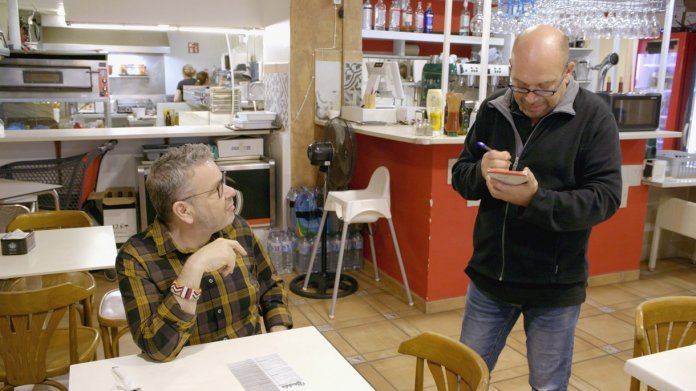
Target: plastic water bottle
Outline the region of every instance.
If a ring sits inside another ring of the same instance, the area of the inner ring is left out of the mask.
[[[292,240],[287,233],[283,233],[281,237],[281,258],[279,274],[286,274],[292,272],[293,255]]]
[[[275,231],[271,231],[269,234],[267,245],[268,254],[271,261],[278,274],[283,274],[282,269],[282,242],[279,236],[279,232]]]
[[[352,237],[353,251],[353,255],[354,261],[353,266],[354,270],[363,270],[363,252],[364,244],[362,234],[356,231]]]

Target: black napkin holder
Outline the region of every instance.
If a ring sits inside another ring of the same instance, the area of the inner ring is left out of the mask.
[[[26,254],[35,247],[35,236],[33,231],[31,232],[27,232],[23,234],[23,237],[19,238],[13,237],[13,233],[7,233],[3,235],[0,239],[2,255],[21,255]]]

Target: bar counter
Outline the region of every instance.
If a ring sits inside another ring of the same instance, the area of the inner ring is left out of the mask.
[[[391,206],[395,228],[416,306],[427,313],[462,307],[468,283],[464,270],[472,252],[473,227],[477,212],[478,201],[466,201],[452,189],[450,182],[451,166],[461,152],[465,136],[415,136],[414,128],[409,126],[368,126],[352,124],[356,134],[358,152],[355,172],[350,188],[363,188],[367,186],[371,173],[378,167],[384,165],[389,169],[391,178]],[[651,132],[622,132],[620,136],[622,152],[622,174],[624,185],[621,209],[609,220],[595,227],[590,238],[589,252],[591,283],[596,285],[638,279],[643,236],[643,228],[646,216],[648,187],[641,184],[642,168],[647,138],[681,138],[681,132],[655,131]],[[375,240],[379,266],[387,276],[389,289],[399,295],[401,280],[396,257],[391,244],[386,223],[379,220]]]

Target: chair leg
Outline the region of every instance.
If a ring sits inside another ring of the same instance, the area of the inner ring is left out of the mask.
[[[650,252],[648,268],[650,271],[654,271],[656,266],[656,261],[658,249],[661,233],[661,228],[656,226],[654,229]]]
[[[316,236],[312,250],[312,252],[309,263],[304,282],[302,289],[306,291],[308,287],[310,276],[316,256],[317,250],[318,249],[322,234],[327,217],[328,212],[326,209],[323,211],[322,218],[320,224],[319,229]]]
[[[379,273],[379,269],[377,264],[373,233],[372,228],[370,223],[367,223],[368,230],[368,234],[370,245],[371,252],[372,256],[373,266],[375,277],[375,281],[380,281]]]
[[[405,289],[409,305],[412,306],[413,302],[405,270],[396,235],[392,219],[388,217],[388,221],[392,238],[393,243],[397,257],[398,262],[400,267],[402,277],[404,284],[404,289]]]
[[[113,357],[111,347],[111,335],[108,327],[106,326],[100,326],[100,330],[102,342],[103,344],[104,356],[106,359],[111,358]]]
[[[332,294],[332,302],[329,314],[329,319],[334,319],[337,296],[339,289],[340,281],[340,277],[341,273],[345,247],[346,238],[349,224],[346,222],[344,222],[341,237],[341,241],[338,259],[336,271],[335,276],[334,286]]]

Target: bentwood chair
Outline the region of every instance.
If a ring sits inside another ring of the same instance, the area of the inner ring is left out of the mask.
[[[424,366],[426,362],[438,391],[448,391],[463,390],[480,391],[487,390],[489,386],[489,370],[484,360],[471,348],[460,342],[440,334],[429,332],[425,332],[400,343],[398,353],[411,355],[416,357],[415,391],[420,391],[424,389]]]
[[[390,207],[391,203],[390,194],[390,176],[387,167],[381,166],[373,172],[367,188],[361,190],[329,191],[324,204],[322,217],[311,255],[305,278],[303,289],[307,289],[320,240],[322,231],[325,227],[328,211],[334,211],[339,219],[343,221],[340,247],[329,316],[330,320],[334,318],[337,297],[348,229],[349,224],[362,223],[368,223],[370,245],[375,273],[375,280],[379,281],[379,275],[375,252],[374,241],[370,224],[383,217],[387,220],[403,282],[405,291],[409,305],[414,305],[393,223]]]
[[[119,357],[119,342],[120,338],[129,332],[126,316],[121,293],[119,289],[114,289],[107,292],[103,297],[98,310],[98,318],[104,351],[105,358]]]
[[[86,227],[93,225],[93,220],[88,214],[82,211],[74,210],[61,210],[59,211],[43,211],[32,213],[17,215],[7,226],[7,231],[10,232],[19,229],[25,231]],[[83,324],[87,326],[92,326],[92,296],[84,301],[82,310]],[[87,272],[76,272],[74,273],[61,273],[52,276],[53,282],[62,279],[68,281],[73,279],[72,275],[81,275],[91,281],[90,285],[94,286],[95,282],[93,276]],[[33,276],[29,277],[22,277],[12,280],[11,284],[15,286],[37,286],[38,282],[35,280],[44,278],[46,276]]]
[[[636,310],[634,349],[633,357],[638,357],[690,345],[696,343],[696,296],[672,296],[652,299],[639,304]],[[640,390],[640,381],[632,376],[630,390],[635,391]],[[649,386],[647,390],[653,390]]]
[[[6,230],[7,225],[11,221],[18,215],[29,213],[32,211],[24,205],[20,204],[0,204],[0,233],[8,232]]]
[[[13,292],[0,292],[0,382],[5,383],[1,391],[12,390],[17,386],[36,384],[44,384],[67,391],[66,387],[51,378],[68,373],[71,364],[90,361],[95,357],[99,338],[98,329],[79,325],[76,305],[89,298],[91,292],[70,282],[57,285],[34,290]],[[68,328],[57,328],[66,315],[68,320]]]

